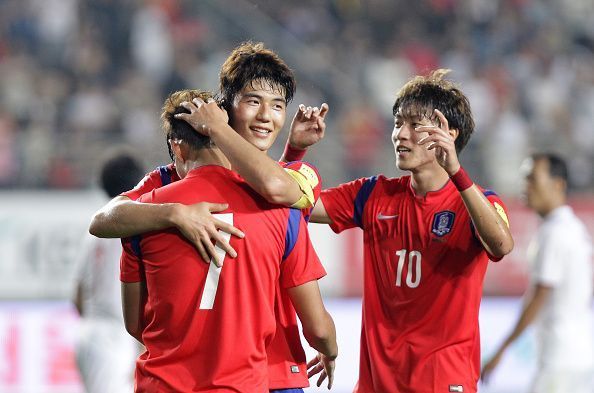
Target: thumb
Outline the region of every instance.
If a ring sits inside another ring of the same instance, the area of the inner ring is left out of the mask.
[[[219,212],[227,209],[229,205],[226,203],[208,203],[208,208],[210,212]]]

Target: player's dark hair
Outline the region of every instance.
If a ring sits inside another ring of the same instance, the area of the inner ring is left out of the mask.
[[[567,183],[569,182],[569,173],[567,165],[564,159],[557,154],[545,152],[537,153],[531,155],[532,160],[535,161],[542,159],[547,160],[549,164],[549,173],[551,177],[559,178],[563,180]]]
[[[161,115],[162,127],[165,134],[168,151],[171,158],[173,161],[173,153],[168,139],[180,139],[187,143],[194,150],[212,146],[210,138],[201,134],[194,130],[192,126],[184,120],[175,118],[175,115],[179,113],[190,113],[180,104],[185,101],[190,102],[195,98],[199,98],[206,102],[210,98],[214,98],[211,92],[192,89],[177,91],[171,94],[166,98]]]
[[[437,109],[443,113],[448,122],[450,129],[456,129],[459,133],[455,141],[456,151],[461,152],[468,142],[475,126],[468,99],[456,85],[443,77],[451,70],[443,69],[438,69],[425,76],[416,76],[406,83],[399,92],[392,109],[394,116],[399,115],[406,118],[421,117],[435,119],[434,109]]]
[[[234,49],[222,66],[219,77],[219,85],[221,104],[232,117],[231,107],[236,96],[243,88],[256,82],[265,82],[274,90],[281,91],[287,104],[291,101],[296,89],[296,82],[293,72],[277,54],[264,46],[262,42],[254,43],[250,41],[241,44]]]
[[[100,185],[110,198],[112,198],[126,191],[133,189],[143,176],[144,172],[140,163],[134,156],[126,152],[118,152],[111,155],[104,163],[101,169],[100,176]]]

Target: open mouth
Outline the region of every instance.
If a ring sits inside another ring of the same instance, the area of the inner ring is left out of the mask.
[[[408,148],[403,146],[399,146],[396,148],[397,152],[397,153],[402,154],[406,153],[411,152],[411,149]]]
[[[264,128],[256,127],[250,127],[250,130],[258,134],[265,136],[271,133],[272,131],[268,129]]]

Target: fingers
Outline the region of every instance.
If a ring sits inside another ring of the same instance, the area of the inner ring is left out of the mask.
[[[245,234],[240,230],[232,225],[223,221],[213,218],[213,223],[216,229],[223,231],[239,238],[244,238]],[[209,203],[207,204],[209,212],[214,213],[226,210],[228,208],[228,204],[222,203]]]
[[[319,117],[324,118],[329,110],[329,105],[326,103],[322,103],[321,107],[320,108]]]
[[[319,364],[319,359],[317,356],[315,357],[309,361],[308,361],[307,365],[307,369],[308,369],[318,364]]]
[[[205,263],[210,263],[210,257],[202,244],[200,239],[196,240],[198,241],[193,241],[194,244]]]
[[[212,242],[208,233],[205,233],[207,234],[202,236],[202,244],[206,250],[207,254],[211,257],[208,259],[215,263],[216,267],[221,267],[222,265],[222,261],[219,261],[216,251],[215,247]]]
[[[322,383],[326,378],[326,375],[327,377],[326,371],[322,371],[322,372],[319,377],[316,384],[317,384],[318,387],[320,387]]]
[[[329,391],[331,389],[333,385],[334,377],[333,373],[329,375],[328,376],[328,387]]]
[[[436,114],[438,119],[439,119],[440,127],[441,128],[447,131],[448,129],[449,131],[449,124],[445,116],[442,112],[437,109],[434,109],[434,113]]]
[[[209,211],[209,212],[213,213],[214,212],[218,212],[223,211],[227,209],[229,205],[226,203],[207,203],[207,207]]]
[[[317,363],[315,366],[311,367],[308,362],[308,378],[310,378],[315,375],[323,371],[324,369],[323,365],[321,363]]]

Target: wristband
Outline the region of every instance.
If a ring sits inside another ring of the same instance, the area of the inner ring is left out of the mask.
[[[450,176],[450,178],[452,182],[455,186],[459,192],[462,192],[469,188],[474,184],[473,182],[469,177],[465,170],[461,167],[459,169],[454,175]]]
[[[283,155],[286,161],[288,162],[297,161],[301,161],[305,155],[307,151],[307,147],[306,149],[301,149],[295,148],[290,145],[291,144],[287,142]]]

